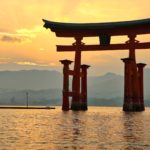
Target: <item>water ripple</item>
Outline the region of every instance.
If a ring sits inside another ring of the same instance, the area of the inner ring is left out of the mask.
[[[145,112],[137,113],[126,113],[121,111],[121,108],[117,108],[91,107],[88,111],[84,112],[75,112],[71,111],[67,112],[62,112],[60,106],[55,110],[13,110],[9,109],[5,110],[0,110],[0,150],[99,150],[103,149],[116,150],[150,150],[150,143],[149,145],[150,138],[150,128],[149,124],[150,120],[150,110],[148,107]]]

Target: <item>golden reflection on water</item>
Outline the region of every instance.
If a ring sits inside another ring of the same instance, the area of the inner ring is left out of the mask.
[[[146,150],[150,149],[150,128],[149,124],[150,120],[150,109],[146,109],[146,112],[136,113],[128,113],[122,112],[121,108],[99,107],[90,107],[88,111],[75,112],[71,111],[67,112],[62,112],[60,107],[55,110],[12,110],[10,109],[0,110],[0,150],[64,150],[99,150],[103,149],[122,150]]]
[[[148,131],[149,129],[145,126],[148,125],[149,120],[148,119],[148,115],[146,120],[143,118],[146,118],[144,112],[139,112],[137,113],[124,113],[124,114],[125,119],[123,119],[124,128],[124,132],[123,136],[126,141],[126,148],[124,149],[129,150],[131,149],[136,150],[143,150],[147,148],[145,147],[149,145],[149,144],[147,145],[147,138],[148,136],[149,138],[150,134]]]

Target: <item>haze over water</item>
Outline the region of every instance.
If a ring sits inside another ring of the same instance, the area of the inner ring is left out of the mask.
[[[103,149],[124,150],[146,150],[150,149],[150,124],[149,126],[150,118],[150,108],[146,108],[146,112],[127,113],[123,112],[122,108],[108,107],[89,107],[89,110],[84,112],[84,111],[75,112],[71,111],[67,112],[63,112],[59,106],[54,110],[43,110],[7,109],[0,109],[0,150],[65,150],[99,150]]]

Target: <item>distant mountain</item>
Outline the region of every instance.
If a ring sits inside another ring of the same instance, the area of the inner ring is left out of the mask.
[[[28,90],[29,96],[30,104],[35,105],[44,105],[48,104],[53,105],[61,105],[62,85],[63,81],[61,80],[63,79],[62,74],[56,71],[51,71],[43,70],[45,71],[35,70],[24,70],[20,71],[1,71],[0,74],[0,104],[18,104],[22,105],[26,103],[26,93]],[[121,106],[123,102],[124,86],[124,78],[123,76],[112,73],[106,73],[105,75],[101,76],[94,76],[88,77],[88,101],[90,105]],[[150,69],[147,68],[145,71],[144,80],[145,94],[145,98],[147,106],[150,106],[150,91],[149,93],[150,85]]]
[[[145,98],[150,100],[150,69],[145,69],[144,74],[144,94]]]
[[[96,77],[89,77],[88,80],[88,91],[89,97],[102,98],[107,99],[105,98],[111,99],[109,98],[122,97],[123,93],[123,85],[124,81],[123,76],[112,73],[108,73],[102,76]]]
[[[0,105],[26,105],[27,96],[26,93],[28,92],[29,105],[61,105],[61,94],[62,94],[61,90],[55,89],[51,89],[47,90],[16,90],[12,90],[6,91],[0,94]]]
[[[48,89],[60,89],[62,86],[62,74],[56,71],[52,71],[42,70],[43,71],[37,70],[23,70],[19,71],[1,71],[0,74],[0,88],[5,89],[14,89],[18,90],[29,89],[35,90]]]

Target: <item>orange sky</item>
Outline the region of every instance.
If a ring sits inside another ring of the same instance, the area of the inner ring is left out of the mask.
[[[74,59],[74,53],[60,53],[56,52],[55,44],[71,44],[74,42],[73,39],[66,39],[56,38],[55,34],[43,28],[42,18],[54,21],[67,22],[102,22],[119,21],[140,19],[149,18],[150,10],[149,8],[150,4],[149,0],[91,0],[23,0],[1,0],[0,9],[0,21],[1,19],[0,26],[0,70],[9,70],[32,69],[37,69],[62,70],[62,66],[59,62],[60,59]],[[113,72],[123,74],[123,64],[120,59],[126,57],[128,53],[125,51],[123,52],[119,51],[109,52],[83,52],[82,56],[83,56],[82,62],[88,64],[92,66],[89,70],[91,75],[96,75],[103,74],[107,72]],[[148,50],[137,52],[137,58],[138,62],[143,62],[148,64],[147,67],[150,67],[150,51]],[[84,43],[98,43],[98,38],[90,38],[88,39],[84,39]],[[114,42],[123,42],[127,40],[127,37],[121,37],[111,40]],[[149,35],[145,36],[137,37],[142,41],[148,41],[150,37]]]

